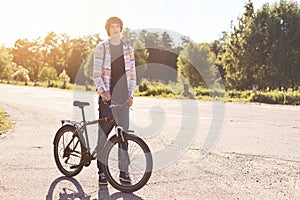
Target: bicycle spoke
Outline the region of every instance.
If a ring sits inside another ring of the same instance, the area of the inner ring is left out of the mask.
[[[132,192],[137,190],[144,186],[150,177],[152,168],[152,157],[148,147],[141,139],[135,136],[131,135],[126,135],[126,139],[128,143],[124,148],[124,144],[119,145],[117,137],[110,141],[112,142],[107,147],[105,151],[105,157],[107,164],[105,168],[105,172],[108,176],[107,177],[112,186],[121,191],[126,192]],[[119,179],[120,172],[128,172],[131,180],[130,183],[125,182]]]
[[[62,172],[66,175],[69,175],[79,173],[80,169],[80,165],[82,158],[82,151],[80,143],[78,137],[74,135],[75,131],[75,129],[71,129],[67,127],[65,131],[63,128],[60,136],[56,142],[56,153],[57,151],[56,161],[61,172]]]

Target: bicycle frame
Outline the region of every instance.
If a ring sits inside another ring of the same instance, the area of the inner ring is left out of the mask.
[[[109,134],[113,128],[114,126],[115,128],[115,134],[118,138],[120,136],[123,143],[125,140],[123,134],[124,131],[122,127],[118,125],[113,117],[106,117],[91,121],[86,121],[84,110],[84,106],[79,106],[82,112],[82,116],[83,120],[79,123],[75,121],[67,120],[62,120],[62,125],[70,124],[76,127],[76,131],[79,137],[80,141],[85,147],[89,155],[93,158],[95,158],[97,153],[101,151],[97,145],[92,153],[90,153],[91,148],[90,147],[87,126],[95,124],[109,123],[111,125],[110,126],[105,134],[107,138]],[[68,143],[67,147],[71,144],[73,140],[72,140]],[[78,142],[75,146],[75,148],[78,144]],[[84,134],[85,138],[83,136]]]

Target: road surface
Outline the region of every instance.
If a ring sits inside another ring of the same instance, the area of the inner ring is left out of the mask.
[[[133,107],[131,124],[139,135],[145,139],[154,153],[155,170],[147,185],[140,190],[132,194],[124,194],[117,191],[110,186],[103,188],[98,188],[96,163],[94,162],[74,178],[63,177],[56,167],[53,155],[53,139],[56,131],[61,125],[59,119],[77,119],[78,115],[72,106],[72,100],[89,99],[96,103],[96,95],[91,93],[82,96],[71,91],[47,88],[25,87],[0,84],[0,107],[7,111],[16,123],[15,128],[0,138],[0,199],[26,200],[53,199],[147,199],[292,199],[300,199],[300,107],[290,106],[242,103],[226,103],[220,106],[216,103],[187,100],[179,100],[148,98],[135,98]],[[220,130],[220,134],[210,139],[213,148],[206,155],[202,151],[209,133],[216,133]],[[89,112],[91,118],[96,115],[96,104]]]

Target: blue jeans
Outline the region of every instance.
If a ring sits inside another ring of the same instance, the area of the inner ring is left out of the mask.
[[[112,111],[109,104],[104,104],[101,99],[101,97],[99,97],[99,103],[98,101],[99,107],[99,118],[108,117],[114,117],[115,120],[118,125],[123,127],[124,131],[127,132],[129,127],[129,109],[128,107],[118,108],[118,110],[113,112]],[[103,124],[99,124],[98,133],[98,144],[100,148],[98,149],[103,149],[104,146],[107,139],[107,135],[104,134],[108,131],[110,127],[111,129],[111,124],[107,123],[101,123]],[[102,155],[98,154],[97,164],[98,170],[98,174],[103,173],[103,165],[101,161],[102,159]],[[119,169],[123,172],[128,172],[128,165],[125,165],[120,162],[119,163]],[[124,150],[121,150],[121,148],[119,148],[119,154],[118,152],[119,161],[124,159]],[[125,153],[127,158],[128,154],[126,153]]]

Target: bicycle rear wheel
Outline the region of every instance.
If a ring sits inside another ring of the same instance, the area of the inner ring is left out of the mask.
[[[76,133],[76,129],[74,126],[68,125],[64,125],[66,126],[61,127],[56,134],[54,141],[54,156],[56,164],[59,170],[66,176],[71,177],[76,175],[81,171],[83,167],[82,162],[83,156],[82,158],[83,150],[84,148],[79,139],[78,135]]]
[[[109,141],[105,146],[103,153],[104,165],[104,172],[110,184],[115,188],[120,191],[128,193],[133,192],[142,188],[146,184],[150,177],[152,172],[153,164],[152,156],[149,148],[145,142],[140,138],[132,134],[124,134],[125,139],[127,142],[127,150],[125,151],[121,149],[118,141],[118,137],[114,136]],[[121,168],[120,164],[122,158],[120,158],[120,154],[126,153],[126,168],[131,180],[131,183],[124,183],[124,181],[120,180],[120,174]]]

